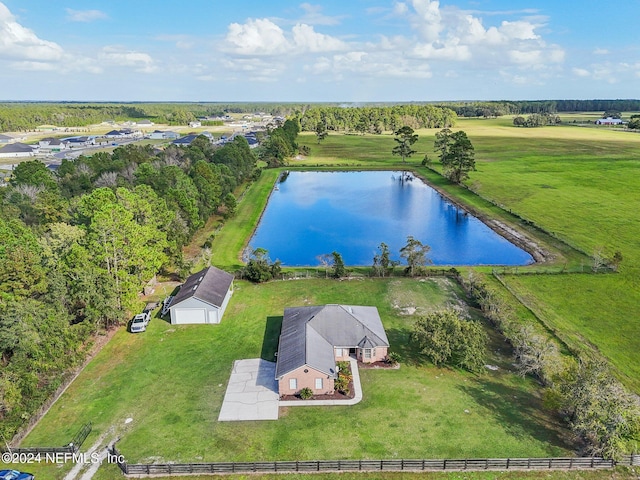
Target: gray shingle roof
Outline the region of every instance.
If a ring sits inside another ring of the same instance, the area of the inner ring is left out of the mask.
[[[199,136],[196,134],[190,134],[175,140],[172,143],[176,145],[189,145]]]
[[[172,308],[186,299],[194,297],[205,302],[218,307],[222,306],[225,297],[232,283],[234,276],[226,272],[215,267],[209,267],[192,275],[184,282],[172,303]]]
[[[380,346],[390,346],[376,307],[363,306],[326,305],[324,306],[296,307],[285,309],[280,338],[275,376],[278,378],[304,365],[308,365],[320,371],[331,375],[335,374],[335,367],[334,347],[352,348],[356,346],[362,348],[374,348]]]
[[[29,152],[33,152],[33,146],[21,143],[12,143],[14,144],[9,144],[0,148],[0,152],[5,153],[16,153]]]

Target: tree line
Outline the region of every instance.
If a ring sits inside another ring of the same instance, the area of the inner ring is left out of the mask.
[[[56,103],[40,102],[9,102],[0,104],[0,132],[32,130],[42,125],[51,125],[70,128],[87,126],[107,121],[133,121],[148,119],[158,123],[173,125],[185,125],[199,117],[222,116],[231,113],[252,113],[261,112],[277,116],[287,116],[295,112],[303,111],[311,106],[304,104],[270,103],[146,103],[142,102],[130,103],[87,103],[65,102]]]
[[[423,128],[440,128],[454,126],[457,116],[452,109],[427,105],[410,104],[409,105],[348,107],[328,106],[314,106],[300,113],[299,119],[301,131],[318,132],[318,124],[324,126],[324,130],[333,131],[380,134],[384,131],[395,131],[405,125],[414,129]]]
[[[138,309],[138,293],[158,271],[188,273],[191,266],[182,256],[182,248],[213,213],[232,216],[236,203],[233,191],[240,185],[257,177],[256,157],[244,138],[240,136],[224,146],[215,148],[206,137],[199,137],[188,148],[170,147],[159,153],[148,146],[127,145],[114,150],[112,154],[101,153],[71,161],[65,160],[55,173],[39,161],[26,161],[15,167],[9,186],[0,190],[0,362],[0,434],[9,439],[16,430],[62,382],[67,371],[82,360],[93,334],[126,321],[126,312]]]
[[[569,99],[565,100],[514,101],[487,101],[457,102],[440,102],[435,105],[453,110],[459,117],[496,117],[507,115],[547,114],[578,112],[611,111],[627,112],[640,110],[640,100],[634,99],[625,99],[605,100],[601,99],[583,100],[574,100]]]

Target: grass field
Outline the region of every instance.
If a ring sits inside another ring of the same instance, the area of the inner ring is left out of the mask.
[[[86,369],[23,444],[43,445],[64,443],[86,420],[95,423],[87,444],[112,427],[122,439],[118,446],[129,461],[214,461],[275,459],[529,456],[570,455],[564,431],[542,408],[536,384],[509,372],[510,360],[503,341],[496,341],[490,361],[501,369],[476,375],[427,366],[408,344],[408,334],[413,318],[401,315],[401,307],[413,306],[423,311],[461,300],[457,285],[446,280],[420,280],[397,278],[344,281],[324,280],[281,281],[258,286],[239,282],[222,324],[214,326],[174,326],[155,318],[146,333],[135,336],[121,330]],[[364,401],[353,407],[288,408],[278,421],[217,423],[217,419],[233,360],[262,357],[273,361],[284,306],[335,303],[378,305],[393,349],[404,357],[401,370],[362,370]]]

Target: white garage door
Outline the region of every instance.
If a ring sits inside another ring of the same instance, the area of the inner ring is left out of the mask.
[[[175,309],[175,324],[202,324],[206,323],[206,318],[207,318],[205,309],[197,309],[194,308],[190,309]]]

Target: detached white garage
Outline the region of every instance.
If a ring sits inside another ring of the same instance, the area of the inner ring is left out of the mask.
[[[169,309],[172,324],[216,324],[220,322],[233,291],[233,275],[213,267],[209,267],[192,275],[186,280],[173,300]]]

